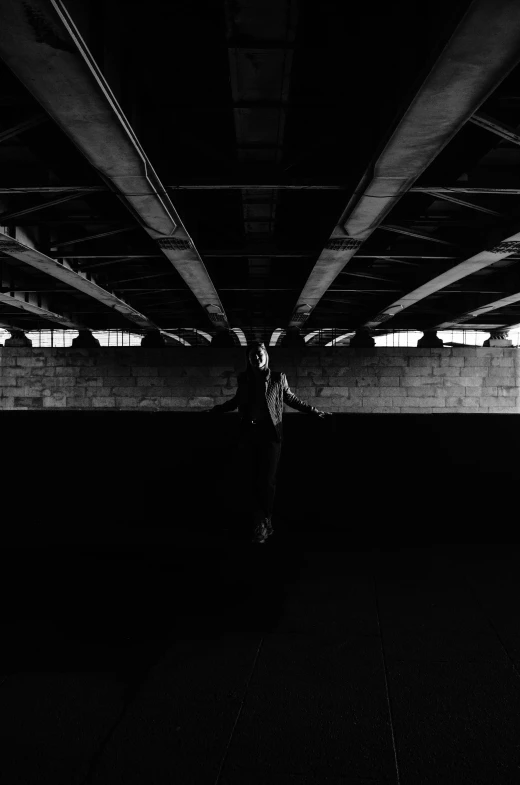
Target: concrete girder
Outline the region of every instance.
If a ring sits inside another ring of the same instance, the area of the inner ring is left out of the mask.
[[[21,329],[22,328],[16,327],[8,322],[6,322],[2,320],[1,322],[0,320],[0,329],[2,329],[6,330],[10,332]]]
[[[376,161],[367,169],[315,265],[298,299],[289,325],[299,326],[305,321],[339,273],[402,197],[488,97],[520,61],[520,4],[515,0],[501,0],[491,3],[487,0],[474,0],[452,35]]]
[[[382,312],[366,322],[364,326],[368,328],[375,327],[400,313],[405,309],[436,292],[447,287],[456,281],[473,274],[481,269],[494,264],[502,259],[520,252],[520,231],[503,240],[492,249],[480,252],[455,266],[387,306]],[[431,329],[442,329],[439,325]]]
[[[71,139],[104,180],[119,197],[138,222],[174,266],[205,310],[212,323],[224,328],[229,325],[215,288],[193,242],[110,88],[61,0],[28,0],[22,4],[15,0],[0,0],[2,23],[0,27],[0,56],[54,120]]]
[[[85,274],[78,273],[71,269],[66,260],[62,264],[37,250],[15,239],[0,231],[0,251],[21,261],[59,280],[93,298],[121,314],[142,328],[149,329],[158,329],[156,325],[145,316],[112,293],[102,288]],[[8,296],[7,299],[11,304],[13,299]],[[77,328],[76,323],[73,328]]]
[[[84,329],[84,326],[65,316],[52,312],[47,309],[26,301],[16,296],[11,296],[8,294],[0,293],[0,303],[6,305],[13,307],[31,314],[43,319],[56,323],[67,329]],[[0,326],[10,330],[10,327],[1,324]],[[20,328],[12,328],[15,329],[22,329]]]
[[[57,193],[67,193],[71,192],[84,193],[97,193],[102,192],[107,193],[111,190],[106,186],[62,186],[53,185],[49,186],[46,185],[42,186],[14,186],[6,187],[0,186],[0,194],[34,194]]]
[[[458,317],[454,318],[435,326],[433,329],[437,330],[446,329],[452,326],[457,325],[468,320],[488,312],[497,310],[520,301],[520,291],[504,298],[490,302],[484,306],[473,309]]]

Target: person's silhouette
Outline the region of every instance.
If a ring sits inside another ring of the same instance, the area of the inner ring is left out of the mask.
[[[247,369],[237,377],[238,386],[235,396],[229,400],[210,409],[207,413],[218,414],[232,411],[238,408],[240,417],[240,431],[239,450],[242,464],[248,471],[251,483],[251,500],[254,531],[253,542],[263,543],[273,531],[271,520],[275,494],[277,475],[283,438],[282,421],[284,403],[297,410],[323,418],[332,414],[318,410],[291,393],[285,373],[270,370],[268,353],[263,342],[255,342],[247,348]]]

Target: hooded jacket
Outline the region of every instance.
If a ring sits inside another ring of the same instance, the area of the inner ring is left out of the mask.
[[[270,417],[275,430],[277,441],[281,441],[283,437],[282,419],[284,403],[291,407],[303,413],[319,415],[321,411],[300,399],[290,390],[285,373],[277,371],[271,371],[269,367],[269,359],[266,351],[267,359],[267,370],[261,372],[265,378],[265,397]],[[245,422],[251,415],[251,407],[255,386],[254,371],[250,363],[248,355],[247,364],[247,370],[238,374],[236,394],[230,399],[222,404],[216,405],[211,411],[215,413],[223,413],[232,411],[238,408],[241,422]]]

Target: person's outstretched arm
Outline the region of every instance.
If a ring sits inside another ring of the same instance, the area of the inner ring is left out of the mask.
[[[235,410],[238,406],[238,391],[234,396],[223,403],[215,405],[212,409],[206,410],[209,413],[215,414],[219,414],[229,412]]]
[[[290,390],[285,373],[282,373],[281,378],[283,389],[283,400],[288,406],[304,413],[316,415],[322,417],[323,417],[332,413],[322,412],[315,407],[305,402],[299,398]]]

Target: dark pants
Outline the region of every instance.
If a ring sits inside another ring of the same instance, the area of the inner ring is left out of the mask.
[[[271,422],[264,424],[242,425],[238,453],[240,464],[240,471],[245,487],[247,498],[246,502],[250,512],[253,525],[257,525],[261,520],[272,515],[275,497],[277,474],[280,459],[282,443],[276,440],[276,434]]]

